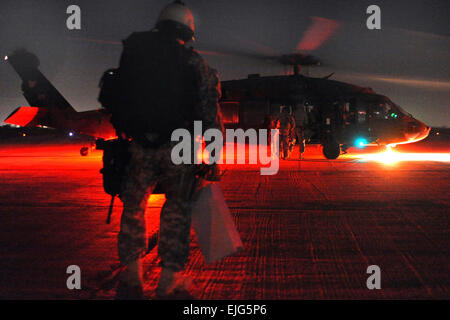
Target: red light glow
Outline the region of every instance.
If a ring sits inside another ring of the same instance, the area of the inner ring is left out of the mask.
[[[355,154],[349,155],[349,157],[368,161],[374,161],[390,165],[400,162],[411,161],[425,161],[446,162],[450,162],[450,153],[408,153],[398,152],[392,149],[394,148],[388,146],[384,152],[364,154]]]

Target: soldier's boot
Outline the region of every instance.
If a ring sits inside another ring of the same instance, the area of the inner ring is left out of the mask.
[[[156,297],[159,299],[194,299],[194,297],[190,291],[194,288],[193,282],[192,278],[184,275],[183,276],[181,272],[177,272],[168,268],[163,267],[156,291]]]
[[[144,298],[142,282],[142,262],[140,259],[135,261],[130,262],[126,267],[124,271],[120,274],[119,283],[116,290],[116,300],[141,300]]]

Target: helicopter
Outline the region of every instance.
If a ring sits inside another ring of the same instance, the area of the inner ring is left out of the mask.
[[[314,78],[299,74],[300,66],[319,65],[320,61],[311,55],[297,53],[280,56],[276,58],[281,64],[293,66],[293,75],[269,76],[262,77],[258,74],[252,74],[246,79],[222,81],[222,89],[221,108],[225,125],[243,128],[262,128],[266,117],[279,113],[284,108],[289,108],[289,112],[297,119],[306,119],[297,125],[302,127],[305,133],[305,139],[310,143],[321,144],[324,156],[328,159],[336,159],[352,145],[361,148],[369,145],[393,145],[417,142],[426,138],[431,128],[415,118],[385,96],[378,94],[371,89],[329,79],[332,74],[322,78]]]
[[[204,55],[238,56],[266,62],[274,62],[285,67],[292,68],[292,72],[287,75],[260,76],[259,74],[251,74],[245,79],[222,81],[222,97],[220,102],[225,126],[244,128],[264,128],[267,118],[281,113],[283,109],[288,108],[290,113],[296,118],[296,126],[303,130],[303,137],[307,143],[321,145],[324,156],[328,159],[335,159],[352,146],[360,148],[371,145],[383,145],[392,146],[420,141],[427,137],[431,128],[404,110],[385,96],[377,93],[372,89],[330,79],[334,73],[320,78],[311,77],[300,73],[302,67],[311,68],[323,66],[323,62],[311,54],[331,38],[340,27],[341,22],[321,17],[311,17],[312,21],[292,53],[280,54],[274,49],[253,41],[243,41],[255,48],[257,52],[246,52],[238,50],[221,49],[203,51]]]
[[[5,56],[4,60],[10,63],[11,65],[18,74],[22,81],[21,89],[24,97],[31,106],[22,106],[15,109],[4,121],[6,123],[23,127],[45,127],[57,129],[64,131],[70,136],[76,133],[106,140],[112,139],[116,137],[116,132],[110,121],[110,116],[105,110],[100,109],[78,112],[71,105],[42,73],[38,67],[40,62],[36,55],[23,49],[14,51],[10,56]],[[87,156],[91,146],[83,146],[80,150],[81,156]]]
[[[281,111],[280,107],[288,107],[293,115],[306,115],[306,122],[299,125],[303,125],[307,142],[322,144],[324,156],[328,159],[336,159],[351,146],[363,147],[370,144],[385,145],[393,145],[416,142],[426,138],[429,134],[430,128],[394,103],[387,97],[376,93],[371,89],[329,79],[331,75],[323,78],[308,77],[299,73],[300,66],[320,64],[319,60],[312,56],[297,53],[278,57],[280,63],[293,66],[293,75],[269,76],[262,77],[257,74],[249,75],[247,79],[221,81],[222,95],[220,102],[225,128],[263,128],[264,119],[268,116]],[[6,123],[24,126],[44,126],[87,135],[108,140],[117,136],[109,120],[109,114],[102,108],[78,113],[38,69],[39,61],[34,54],[21,50],[14,53],[6,58],[22,79],[22,87],[23,95],[32,107],[19,107],[5,119]],[[86,156],[90,148],[83,146],[80,150],[81,155]]]

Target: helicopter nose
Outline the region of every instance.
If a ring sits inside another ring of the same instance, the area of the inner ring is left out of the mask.
[[[424,128],[423,132],[422,133],[422,138],[420,139],[424,139],[427,138],[430,132],[431,129],[432,128],[425,125]]]
[[[405,135],[408,140],[412,142],[416,142],[424,139],[428,136],[431,129],[430,127],[418,120],[413,118],[407,124],[407,129]]]

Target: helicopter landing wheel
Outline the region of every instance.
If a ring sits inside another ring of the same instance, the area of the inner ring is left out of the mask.
[[[322,144],[323,148],[323,152],[324,156],[328,159],[335,159],[339,157],[341,150],[340,146],[334,139],[330,139]]]
[[[82,147],[80,150],[81,157],[82,156],[87,156],[89,152],[89,147]]]

